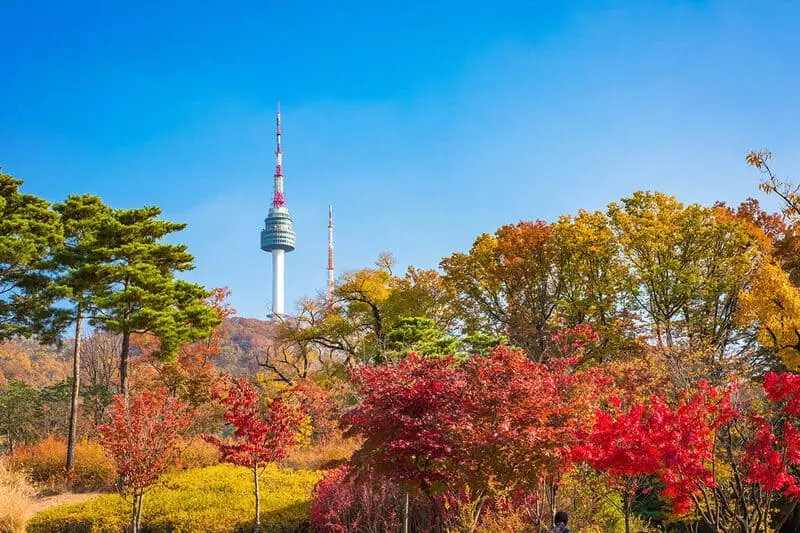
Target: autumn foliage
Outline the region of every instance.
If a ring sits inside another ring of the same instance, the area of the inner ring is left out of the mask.
[[[623,491],[638,489],[635,480],[652,476],[658,479],[664,487],[662,493],[671,503],[675,513],[680,514],[690,511],[693,495],[697,494],[699,484],[714,485],[713,474],[707,465],[712,455],[715,435],[720,426],[736,416],[731,407],[730,391],[721,392],[702,382],[698,392],[671,405],[658,396],[651,397],[648,402],[638,403],[626,412],[618,398],[612,398],[608,407],[596,413],[594,422],[587,431],[579,432],[578,443],[572,450],[573,457],[608,475],[612,482]]]
[[[144,492],[154,483],[170,464],[170,460],[183,430],[187,428],[191,421],[192,413],[185,404],[167,394],[164,389],[153,392],[146,390],[131,395],[127,403],[122,395],[117,396],[112,407],[111,421],[99,427],[102,444],[113,459],[124,490],[132,492],[133,498],[132,527],[134,532],[138,531]]]
[[[259,531],[261,522],[260,511],[260,492],[259,477],[261,468],[284,457],[287,449],[295,444],[295,432],[303,417],[302,412],[290,406],[280,397],[269,400],[268,405],[263,406],[261,397],[250,381],[242,378],[221,383],[214,391],[215,397],[226,407],[225,420],[233,428],[234,437],[231,441],[211,435],[203,436],[207,441],[216,445],[220,450],[223,461],[247,467],[252,470],[253,476],[255,503],[255,532]]]
[[[451,357],[423,358],[413,354],[400,362],[382,367],[362,366],[353,371],[352,379],[361,395],[361,403],[343,419],[349,426],[348,434],[363,437],[365,445],[353,456],[354,473],[379,476],[416,487],[424,493],[433,494],[471,492],[479,501],[474,508],[476,519],[486,501],[500,492],[517,489],[539,490],[542,483],[550,483],[572,462],[569,450],[595,399],[588,393],[603,382],[594,371],[577,371],[573,366],[579,358],[564,358],[547,365],[531,361],[523,352],[503,346],[492,350],[486,357],[478,356],[460,362]]]
[[[761,486],[765,491],[782,493],[787,498],[800,499],[800,476],[796,473],[800,463],[800,375],[785,373],[778,374],[770,372],[765,376],[764,387],[767,397],[776,407],[776,415],[771,421],[765,417],[755,417],[756,430],[753,440],[746,445],[745,461],[749,468],[747,480]]]

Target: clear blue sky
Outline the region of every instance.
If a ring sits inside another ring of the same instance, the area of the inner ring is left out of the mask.
[[[688,202],[738,201],[757,194],[758,175],[742,163],[750,148],[768,147],[777,154],[776,168],[800,179],[800,3],[793,1],[542,1],[294,2],[100,1],[52,2],[0,0],[0,166],[26,182],[25,190],[58,202],[70,193],[94,192],[116,207],[160,204],[168,218],[190,223],[183,237],[198,260],[191,278],[210,286],[229,286],[240,315],[265,317],[269,296],[270,256],[259,250],[259,234],[268,206],[273,173],[274,109],[277,97],[282,101],[287,202],[295,221],[298,249],[287,257],[287,303],[325,288],[327,204],[334,204],[338,272],[371,264],[381,250],[394,253],[400,264],[434,268],[443,256],[467,249],[478,234],[521,219],[551,219],[579,208],[597,209],[638,189],[659,189]]]

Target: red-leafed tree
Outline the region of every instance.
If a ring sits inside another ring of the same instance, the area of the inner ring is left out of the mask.
[[[452,358],[422,358],[413,354],[400,362],[380,367],[360,367],[353,371],[352,379],[362,398],[361,403],[345,417],[349,434],[364,437],[365,443],[352,459],[357,470],[377,473],[417,487],[426,492],[458,491],[468,486],[479,502],[475,509],[477,519],[483,503],[495,487],[537,489],[544,477],[556,475],[569,461],[568,450],[583,412],[591,413],[591,396],[582,385],[593,375],[589,372],[574,372],[570,365],[575,359],[556,360],[549,366],[532,361],[519,351],[500,346],[485,357],[474,357],[460,363]]]
[[[131,526],[133,533],[138,533],[140,525],[143,497],[148,488],[156,481],[166,468],[181,434],[190,424],[192,413],[185,404],[166,394],[164,389],[153,392],[144,390],[139,393],[131,395],[127,405],[122,395],[116,396],[112,408],[111,422],[98,427],[102,444],[114,460],[123,491],[132,493],[133,498]]]
[[[700,485],[713,486],[715,482],[712,471],[706,466],[712,457],[715,438],[718,428],[736,416],[731,407],[730,391],[720,392],[702,381],[696,394],[682,398],[673,406],[655,395],[648,402],[635,404],[627,411],[618,399],[611,401],[607,409],[597,411],[594,422],[588,431],[578,435],[580,443],[572,449],[573,458],[607,475],[609,482],[621,493],[625,518],[626,532],[630,532],[630,517],[637,493],[651,485],[652,478],[656,478],[665,486],[661,494],[669,499],[676,514],[686,513],[692,505],[692,498],[700,489]]]
[[[800,465],[800,390],[800,375],[789,373],[767,373],[763,386],[767,396],[773,407],[773,417],[770,421],[764,417],[754,417],[756,429],[753,440],[747,444],[744,460],[748,470],[747,481],[758,484],[767,492],[780,492],[787,498],[794,500],[793,506],[800,500],[800,478],[797,474],[797,470]]]
[[[303,417],[300,411],[289,406],[280,398],[273,399],[265,406],[253,385],[247,379],[241,378],[221,385],[215,391],[215,397],[226,407],[225,420],[233,427],[235,438],[231,441],[225,441],[213,436],[204,436],[205,440],[214,444],[220,449],[224,461],[250,468],[253,474],[255,505],[255,533],[260,532],[260,490],[259,479],[262,469],[267,465],[284,457],[286,449],[295,444],[295,432]]]

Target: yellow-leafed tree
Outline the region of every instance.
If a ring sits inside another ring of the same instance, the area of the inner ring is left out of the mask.
[[[789,276],[781,267],[772,261],[766,261],[752,280],[749,290],[742,295],[740,303],[739,320],[745,324],[756,324],[759,328],[758,339],[761,344],[772,349],[790,370],[797,370],[800,366],[800,290],[791,283]]]

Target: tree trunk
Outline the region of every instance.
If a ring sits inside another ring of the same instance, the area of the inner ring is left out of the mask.
[[[403,518],[403,533],[409,533],[409,514],[410,498],[409,493],[410,492],[406,491],[405,496],[405,500]]]
[[[138,489],[134,489],[133,492],[132,513],[131,518],[131,533],[139,533],[139,526],[141,503],[141,496]]]
[[[122,332],[122,347],[120,357],[120,394],[122,394],[126,404],[129,397],[129,389],[128,368],[131,332],[129,328],[125,327]]]
[[[143,499],[144,489],[140,489],[138,501],[138,506],[136,518],[136,533],[140,530],[141,526],[141,517],[143,505]]]
[[[74,469],[74,462],[75,446],[77,434],[78,411],[80,378],[82,322],[83,305],[79,303],[76,310],[76,318],[74,348],[71,403],[67,449],[66,466],[67,483],[69,487],[71,475]]]
[[[255,522],[254,533],[259,533],[261,525],[260,516],[260,495],[259,482],[258,463],[254,462],[253,470],[254,480],[255,511]]]
[[[630,521],[632,502],[632,497],[626,493],[623,497],[624,514],[625,522],[625,532],[630,533]]]

